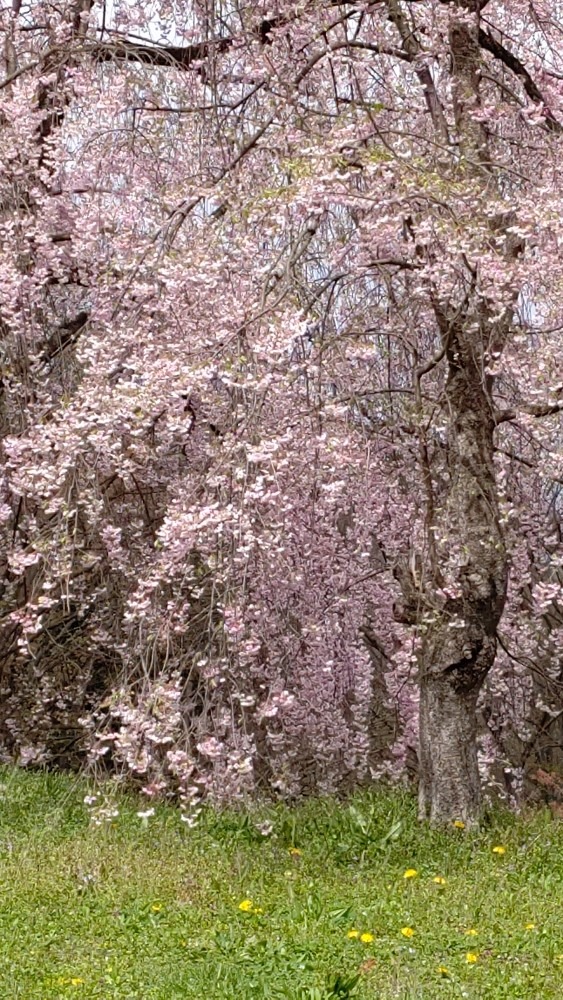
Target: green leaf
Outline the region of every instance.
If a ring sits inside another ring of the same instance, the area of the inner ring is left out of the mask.
[[[350,921],[353,908],[350,904],[349,906],[336,908],[328,912],[328,918],[336,924],[346,923]]]
[[[338,973],[329,984],[328,998],[339,998],[343,1000],[351,996],[360,979],[360,975],[356,974],[351,976],[345,976]]]

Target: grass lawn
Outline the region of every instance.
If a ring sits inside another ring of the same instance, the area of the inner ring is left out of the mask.
[[[247,814],[205,812],[195,830],[186,829],[174,807],[160,807],[148,822],[135,814],[146,807],[131,799],[118,798],[119,814],[107,827],[92,827],[83,800],[88,787],[67,776],[0,770],[0,999],[109,998],[128,1000],[287,998],[294,1000],[328,1000],[332,998],[458,998],[544,1000],[560,996],[563,979],[563,826],[546,809],[523,820],[499,812],[478,835],[460,829],[432,832],[417,826],[414,799],[400,792],[380,791],[359,795],[346,805],[323,799],[296,808],[263,806]],[[273,831],[265,836],[256,825],[271,822]]]

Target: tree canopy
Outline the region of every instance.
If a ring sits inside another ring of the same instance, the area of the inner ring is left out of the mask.
[[[558,0],[419,0],[231,2],[4,1],[0,13],[4,47],[0,86],[1,582],[1,742],[5,756],[72,763],[84,756],[136,779],[150,795],[177,793],[190,820],[204,795],[232,798],[258,787],[287,796],[342,790],[382,775],[419,774],[421,816],[436,822],[478,821],[482,778],[514,797],[535,764],[557,762],[563,733],[562,501],[563,319],[563,12]]]

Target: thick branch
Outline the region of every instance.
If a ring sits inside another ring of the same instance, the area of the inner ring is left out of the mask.
[[[527,69],[518,57],[511,52],[488,32],[480,28],[478,32],[478,41],[480,46],[488,51],[521,79],[525,91],[530,99],[535,103],[544,104],[546,126],[553,131],[559,133],[563,131],[563,127],[545,105],[545,101],[541,92]]]
[[[504,422],[513,421],[524,415],[528,415],[537,418],[541,418],[563,412],[563,400],[550,404],[531,404],[518,409],[512,408],[497,412],[495,416],[495,424],[498,425]]]
[[[420,54],[421,48],[415,35],[407,23],[400,6],[399,0],[386,0],[389,13],[389,18],[395,26],[400,35],[405,52],[409,61],[415,65],[415,71],[423,90],[427,107],[435,127],[447,143],[449,143],[449,132],[446,118],[431,74],[428,66],[416,66],[416,61]]]

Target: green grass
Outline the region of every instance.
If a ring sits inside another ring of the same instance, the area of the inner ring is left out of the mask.
[[[119,815],[108,828],[92,827],[83,803],[86,785],[64,775],[0,771],[0,997],[8,999],[111,998],[118,1000],[209,1000],[369,998],[458,998],[545,1000],[559,996],[563,979],[563,825],[544,810],[523,820],[504,813],[495,814],[480,833],[428,831],[417,826],[413,799],[399,792],[381,791],[357,796],[348,804],[316,800],[296,809],[265,806],[246,814],[205,812],[196,830],[186,829],[174,807],[161,807],[145,826],[135,813],[144,807],[131,799],[119,798]],[[255,823],[269,820],[274,831],[264,838]],[[352,929],[373,936],[371,941],[347,936]],[[250,912],[238,908],[243,899],[253,901]],[[403,876],[410,867],[418,873],[410,879]]]

